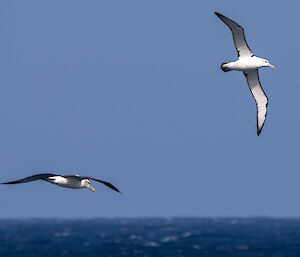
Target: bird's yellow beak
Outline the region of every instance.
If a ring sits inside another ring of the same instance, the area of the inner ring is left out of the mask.
[[[95,192],[95,189],[91,186],[89,186],[89,189],[93,192]]]
[[[274,66],[269,63],[268,66],[274,69],[275,69],[275,66]]]

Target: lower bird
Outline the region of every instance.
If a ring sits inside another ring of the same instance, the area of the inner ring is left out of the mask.
[[[68,175],[66,176],[48,173],[44,173],[42,174],[38,174],[24,178],[19,180],[2,183],[0,183],[0,184],[5,185],[17,184],[30,182],[38,180],[42,180],[58,186],[73,189],[78,189],[85,188],[89,189],[94,192],[95,192],[95,190],[91,185],[90,179],[91,180],[102,183],[103,184],[117,192],[120,193],[120,192],[115,186],[108,182],[101,180],[89,177],[76,175]]]
[[[268,60],[254,56],[249,47],[246,41],[244,34],[244,29],[238,24],[230,19],[219,13],[215,12],[215,13],[230,29],[232,33],[233,37],[234,44],[238,54],[238,60],[234,61],[235,62],[222,63],[221,68],[224,72],[235,70],[242,71],[246,77],[248,85],[253,96],[256,102],[257,112],[257,135],[259,136],[263,127],[267,113],[268,99],[260,83],[258,72],[258,69],[262,67],[270,67],[274,69],[274,66],[270,64]]]

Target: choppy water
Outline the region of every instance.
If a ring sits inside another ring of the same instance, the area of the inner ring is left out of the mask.
[[[62,256],[109,257],[129,256],[136,257],[143,256],[154,257],[191,257],[195,256],[212,257],[287,257],[300,257],[300,220],[296,219],[241,219],[237,218],[213,219],[177,218],[173,219],[103,219],[81,220],[46,220],[40,219],[18,220],[0,220],[0,257],[44,257],[53,256],[58,257]]]

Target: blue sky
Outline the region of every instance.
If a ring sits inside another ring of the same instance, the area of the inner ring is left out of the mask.
[[[300,216],[298,198],[300,194],[299,143],[300,120],[299,111],[299,54],[298,12],[300,4],[294,1],[287,4],[280,1],[252,1],[250,5],[240,1],[182,1],[178,0],[150,1],[90,1],[67,0],[39,1],[19,1],[0,2],[0,117],[1,121],[0,146],[0,181],[7,181],[42,172],[87,175],[110,181],[124,193],[119,195],[99,184],[93,183],[96,193],[86,190],[70,190],[53,186],[42,181],[29,184],[0,187],[1,217],[60,217],[175,216]],[[255,105],[242,73],[236,72],[223,73],[220,69],[221,62],[237,59],[229,29],[214,14],[215,10],[240,23],[245,28],[248,44],[254,53],[269,60],[277,69],[260,69],[260,80],[269,98],[269,109],[266,123],[260,137],[256,137],[256,114]]]

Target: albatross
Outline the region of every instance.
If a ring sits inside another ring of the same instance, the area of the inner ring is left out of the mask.
[[[258,69],[262,67],[270,67],[274,69],[275,67],[269,63],[269,61],[265,59],[257,57],[252,53],[246,41],[244,33],[244,29],[238,24],[232,20],[219,13],[215,12],[215,13],[230,29],[232,33],[234,44],[238,54],[238,60],[232,62],[222,63],[221,68],[225,73],[232,70],[242,71],[245,76],[250,90],[256,102],[257,112],[257,135],[259,136],[264,125],[267,113],[268,99],[261,85],[259,78]]]
[[[67,188],[76,189],[86,188],[91,190],[91,191],[95,192],[95,190],[91,185],[90,179],[91,180],[92,180],[103,184],[117,192],[120,193],[120,191],[114,186],[111,183],[101,180],[90,177],[75,175],[69,175],[65,176],[54,174],[48,173],[44,173],[42,174],[38,174],[24,178],[19,180],[2,183],[0,183],[0,184],[5,185],[17,184],[30,182],[38,180],[42,180],[58,186]]]

